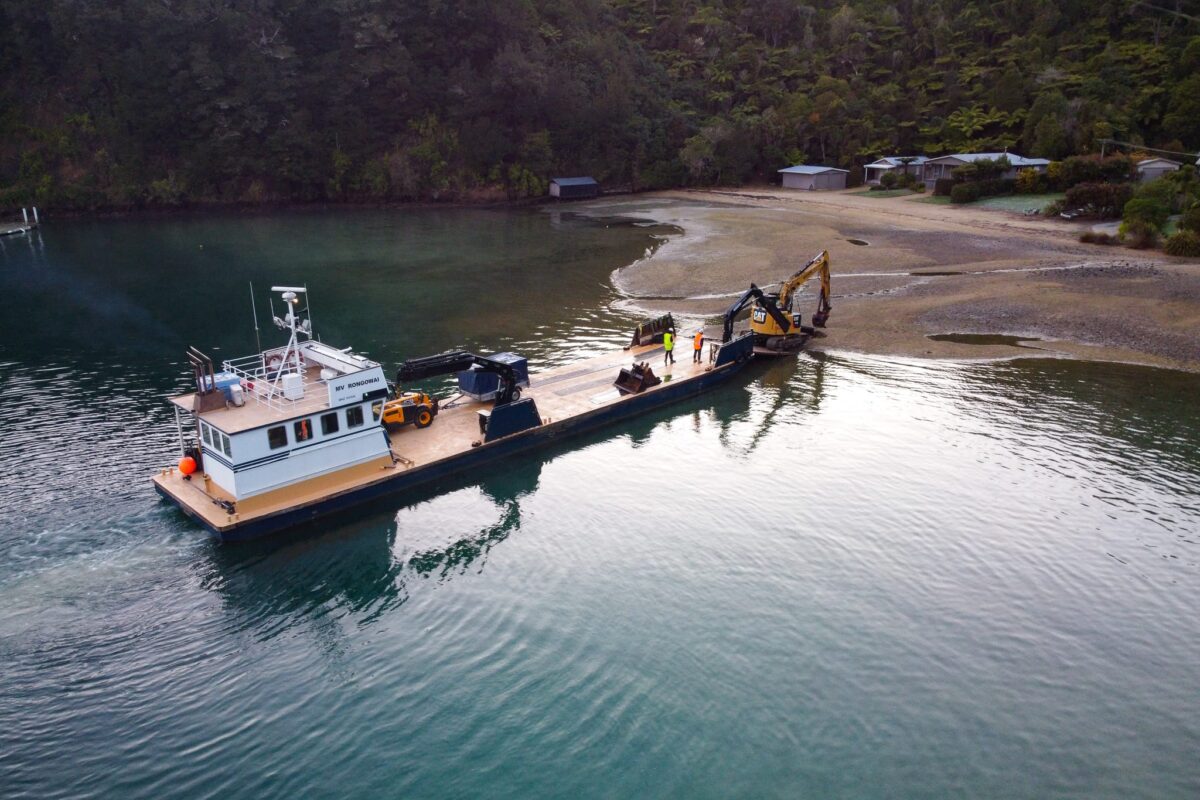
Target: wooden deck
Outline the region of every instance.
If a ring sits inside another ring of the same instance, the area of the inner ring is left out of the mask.
[[[23,234],[35,229],[37,225],[33,223],[0,223],[0,236],[6,236]]]
[[[213,528],[221,530],[242,526],[276,513],[324,501],[468,452],[481,437],[478,412],[490,409],[493,404],[462,400],[442,409],[432,425],[424,430],[409,426],[389,433],[393,459],[383,458],[236,502],[233,514],[222,505],[234,500],[199,473],[188,480],[174,468],[166,468],[152,478],[159,488]],[[676,364],[664,368],[662,345],[651,345],[613,352],[543,372],[530,374],[530,387],[523,390],[523,397],[533,397],[544,424],[548,425],[579,416],[617,402],[622,397],[612,385],[621,368],[629,368],[634,362],[647,361],[664,383],[645,391],[649,393],[664,389],[672,382],[700,376],[709,368],[707,347],[701,364],[693,363],[690,342],[676,347]]]

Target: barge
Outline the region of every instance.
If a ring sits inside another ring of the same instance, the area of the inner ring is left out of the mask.
[[[752,330],[733,336],[732,317],[763,297],[754,287],[727,311],[722,341],[708,341],[702,357],[692,360],[692,339],[681,343],[678,362],[665,363],[664,336],[676,333],[670,314],[637,326],[628,347],[530,375],[523,359],[508,353],[486,356],[457,352],[404,362],[391,386],[379,362],[317,340],[297,309],[305,287],[279,287],[287,312],[274,323],[289,334],[288,344],[217,365],[201,352],[189,348],[195,391],[169,398],[175,410],[182,458],[153,476],[155,490],[223,541],[245,540],[277,532],[353,506],[636,415],[702,393],[732,377],[755,356],[756,335]],[[402,393],[398,383],[456,371],[462,394],[446,404],[421,393]]]

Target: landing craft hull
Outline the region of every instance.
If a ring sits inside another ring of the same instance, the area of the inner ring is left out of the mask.
[[[253,539],[298,526],[378,498],[403,492],[450,475],[468,471],[543,446],[560,439],[588,432],[679,401],[700,395],[737,374],[749,360],[750,349],[747,342],[740,356],[727,360],[719,358],[716,366],[688,377],[669,381],[641,394],[626,396],[588,412],[566,417],[417,466],[400,471],[357,487],[250,520],[221,525],[194,510],[186,500],[174,493],[169,482],[156,478],[155,487],[160,494],[177,505],[221,540],[231,542]]]

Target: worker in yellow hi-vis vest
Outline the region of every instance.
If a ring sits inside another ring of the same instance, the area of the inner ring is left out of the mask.
[[[701,363],[704,336],[703,329],[698,329],[694,335],[693,340],[694,352],[693,363]]]
[[[673,356],[674,340],[674,333],[671,329],[663,333],[664,357],[664,366],[676,363]]]

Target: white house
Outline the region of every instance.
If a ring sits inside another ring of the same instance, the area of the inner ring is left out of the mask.
[[[1146,182],[1161,177],[1166,174],[1177,170],[1183,165],[1179,162],[1159,157],[1140,160],[1136,166],[1140,182]]]
[[[1048,159],[1036,158],[1026,158],[1013,153],[999,152],[997,153],[964,153],[947,155],[928,159],[923,166],[923,180],[931,189],[938,179],[951,178],[955,168],[980,160],[996,160],[1006,157],[1011,166],[1001,177],[1015,178],[1018,172],[1024,169],[1032,169],[1042,173],[1046,172],[1050,162]]]
[[[808,190],[834,190],[846,188],[846,182],[848,171],[831,167],[812,165],[798,165],[778,170],[781,175],[783,188],[788,188]]]
[[[880,181],[884,174],[894,171],[898,176],[906,171],[905,162],[907,162],[907,172],[919,178],[923,175],[923,164],[930,159],[925,156],[913,156],[907,157],[895,156],[881,158],[876,161],[864,166],[865,183],[869,185],[879,185]]]

